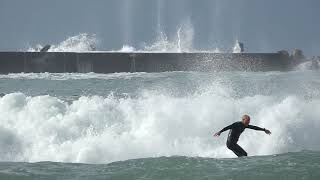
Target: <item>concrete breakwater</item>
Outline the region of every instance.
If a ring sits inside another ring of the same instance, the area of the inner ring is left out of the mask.
[[[207,72],[214,71],[282,71],[289,70],[292,64],[291,58],[280,52],[278,53],[201,53],[139,53],[101,52],[14,52],[0,52],[0,73],[4,74],[9,73],[19,73],[23,72],[28,73],[32,72],[37,73],[41,72],[62,73],[68,72],[86,73],[90,72],[101,73],[130,72],[153,72],[176,71],[203,71]]]

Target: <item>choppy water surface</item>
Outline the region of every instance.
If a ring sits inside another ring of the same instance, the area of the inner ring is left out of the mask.
[[[276,179],[293,180],[300,179],[317,180],[320,176],[319,167],[320,169],[320,156],[319,152],[304,151],[297,153],[288,153],[279,155],[233,159],[217,159],[190,157],[183,157],[179,156],[171,157],[145,158],[112,163],[104,165],[84,164],[52,163],[54,162],[26,163],[0,163],[0,179],[10,179],[15,180],[22,179],[26,180],[30,179],[66,179],[70,180],[87,179],[93,180],[108,179],[119,179],[123,180],[130,179],[148,179],[152,180],[173,179],[213,179],[222,180],[226,179],[241,180],[250,180],[256,179],[265,180]]]

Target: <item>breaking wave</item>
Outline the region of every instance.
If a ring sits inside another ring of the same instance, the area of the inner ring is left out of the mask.
[[[226,132],[219,138],[213,138],[212,133],[237,120],[246,112],[252,116],[253,124],[270,129],[273,133],[271,137],[261,132],[247,130],[241,138],[239,143],[248,151],[249,155],[267,155],[307,149],[314,150],[320,150],[320,146],[318,142],[319,133],[316,129],[320,129],[320,111],[316,111],[320,106],[320,99],[316,98],[310,100],[294,95],[281,98],[277,97],[257,95],[250,97],[234,98],[229,96],[226,90],[196,94],[188,97],[173,97],[169,95],[147,91],[137,98],[126,97],[122,98],[114,97],[111,93],[108,97],[94,96],[83,96],[78,99],[68,103],[55,97],[49,96],[41,96],[29,97],[21,93],[8,94],[0,99],[0,140],[1,146],[0,161],[25,161],[29,162],[42,161],[76,162],[87,163],[105,163],[136,158],[167,156],[177,155],[221,158],[230,157],[235,157],[231,151],[227,151],[225,145]]]

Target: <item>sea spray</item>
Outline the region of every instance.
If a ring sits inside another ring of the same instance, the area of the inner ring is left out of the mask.
[[[96,96],[88,97],[81,97],[70,104],[55,97],[47,96],[28,97],[21,93],[15,93],[6,95],[0,99],[0,122],[2,143],[7,147],[3,149],[0,157],[1,161],[49,161],[95,163],[105,163],[136,158],[167,156],[173,155],[211,157],[217,158],[234,157],[232,153],[226,150],[225,143],[226,133],[220,138],[213,138],[212,133],[233,122],[239,120],[242,114],[250,113],[253,124],[271,129],[273,134],[269,136],[261,132],[246,130],[238,142],[248,151],[249,155],[267,155],[307,149],[320,150],[317,137],[319,132],[310,130],[320,128],[320,114],[313,110],[320,108],[320,99],[309,101],[297,96],[287,96],[282,98],[257,95],[250,97],[236,98],[218,92],[209,92],[186,97],[175,97],[161,93],[145,91],[139,98],[118,98],[111,95],[107,97]]]
[[[52,52],[83,52],[94,51],[98,48],[97,47],[99,41],[96,36],[95,34],[91,35],[86,33],[82,33],[77,35],[69,37],[67,39],[56,45],[51,45],[50,49],[47,51]],[[34,49],[33,47],[29,48],[28,49],[27,51],[31,52],[35,52],[40,51],[43,47],[43,45],[36,45],[36,46]]]
[[[69,37],[65,40],[57,44],[52,44],[48,52],[102,52],[100,51],[109,52],[121,52],[125,53],[136,52],[143,52],[141,53],[150,52],[176,53],[191,52],[203,52],[220,53],[222,52],[220,48],[216,47],[209,49],[196,49],[194,46],[194,37],[195,31],[190,19],[188,19],[177,25],[176,32],[173,34],[168,34],[162,30],[160,26],[158,28],[155,39],[150,43],[140,42],[141,46],[134,46],[130,44],[129,39],[129,34],[125,33],[125,43],[120,49],[112,50],[105,50],[97,48],[101,40],[96,37],[98,36],[94,34],[82,33]],[[28,47],[26,51],[31,52],[39,52],[45,45],[38,44],[33,47]]]

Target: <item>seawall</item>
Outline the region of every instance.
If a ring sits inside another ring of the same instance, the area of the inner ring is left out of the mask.
[[[248,71],[284,71],[289,69],[291,62],[289,58],[280,53],[194,53],[129,53],[107,52],[26,52],[0,52],[0,73],[4,74],[9,73],[19,73],[23,72],[27,73],[32,72],[37,73],[41,72],[62,73],[66,72],[73,73],[73,72],[84,73],[90,72],[101,73],[130,72],[152,72],[175,71]]]

